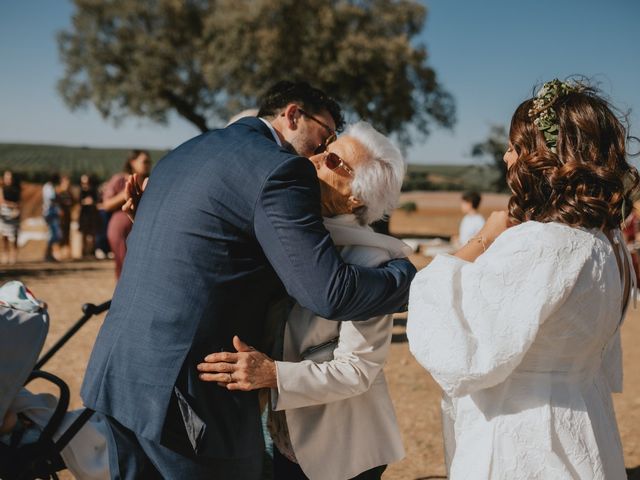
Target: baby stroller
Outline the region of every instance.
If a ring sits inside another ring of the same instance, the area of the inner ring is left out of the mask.
[[[39,369],[92,317],[109,309],[110,301],[99,305],[87,304],[83,306],[83,315],[61,339],[44,355],[37,361],[48,331],[49,319],[45,304],[37,300],[21,282],[8,282],[0,288],[0,480],[58,479],[57,472],[68,468],[76,477],[91,480],[108,478],[107,456],[103,420],[89,409],[67,412],[70,395],[69,389],[65,382],[56,376]],[[59,391],[59,398],[49,394],[34,394],[25,388],[28,383],[39,378],[54,384]]]

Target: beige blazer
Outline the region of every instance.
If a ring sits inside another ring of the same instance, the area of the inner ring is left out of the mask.
[[[291,445],[301,468],[310,479],[349,479],[368,469],[400,460],[405,455],[393,406],[387,388],[383,368],[389,350],[393,323],[391,315],[355,322],[325,320],[297,304],[290,313],[285,330],[282,361],[276,362],[278,387],[272,390],[272,406],[274,410],[285,410]],[[359,226],[352,214],[326,219],[325,224],[346,262],[363,266],[377,266],[391,259],[406,256],[412,249],[397,239],[376,233],[368,227]],[[302,353],[337,337],[337,346],[320,353],[326,357],[303,360]]]

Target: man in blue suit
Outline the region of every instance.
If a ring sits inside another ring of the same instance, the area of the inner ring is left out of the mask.
[[[314,168],[306,157],[323,150],[344,123],[338,103],[305,83],[279,82],[262,97],[259,118],[245,118],[223,129],[207,132],[183,144],[162,159],[155,168],[137,210],[135,226],[129,238],[126,261],[109,312],[96,341],[83,383],[82,398],[87,406],[105,415],[110,428],[109,449],[112,478],[259,479],[264,445],[256,392],[231,391],[198,379],[197,365],[210,352],[231,350],[234,334],[254,345],[259,343],[269,303],[287,293],[302,305],[324,317],[338,320],[364,318],[397,311],[407,302],[409,286],[416,269],[406,260],[396,260],[374,270],[343,263],[321,221],[319,185]]]

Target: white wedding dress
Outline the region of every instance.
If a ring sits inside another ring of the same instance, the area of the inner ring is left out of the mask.
[[[626,479],[623,454],[610,393],[622,390],[622,370],[619,329],[623,316],[623,285],[612,244],[601,231],[579,229],[556,223],[527,222],[503,232],[485,253],[472,263],[447,255],[440,255],[416,276],[411,289],[407,332],[412,353],[443,389],[443,424],[447,467],[450,479]],[[623,244],[617,240],[626,273],[631,264]]]

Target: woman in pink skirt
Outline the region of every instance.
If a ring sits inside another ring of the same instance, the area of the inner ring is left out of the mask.
[[[129,175],[137,174],[141,181],[149,175],[151,168],[151,159],[147,151],[141,150],[132,150],[129,154],[124,166],[123,172],[115,174],[106,184],[103,193],[102,209],[113,213],[107,228],[107,235],[110,247],[115,256],[116,270],[116,278],[119,278],[126,253],[126,239],[132,229],[132,222],[121,209],[125,202],[125,184]]]

